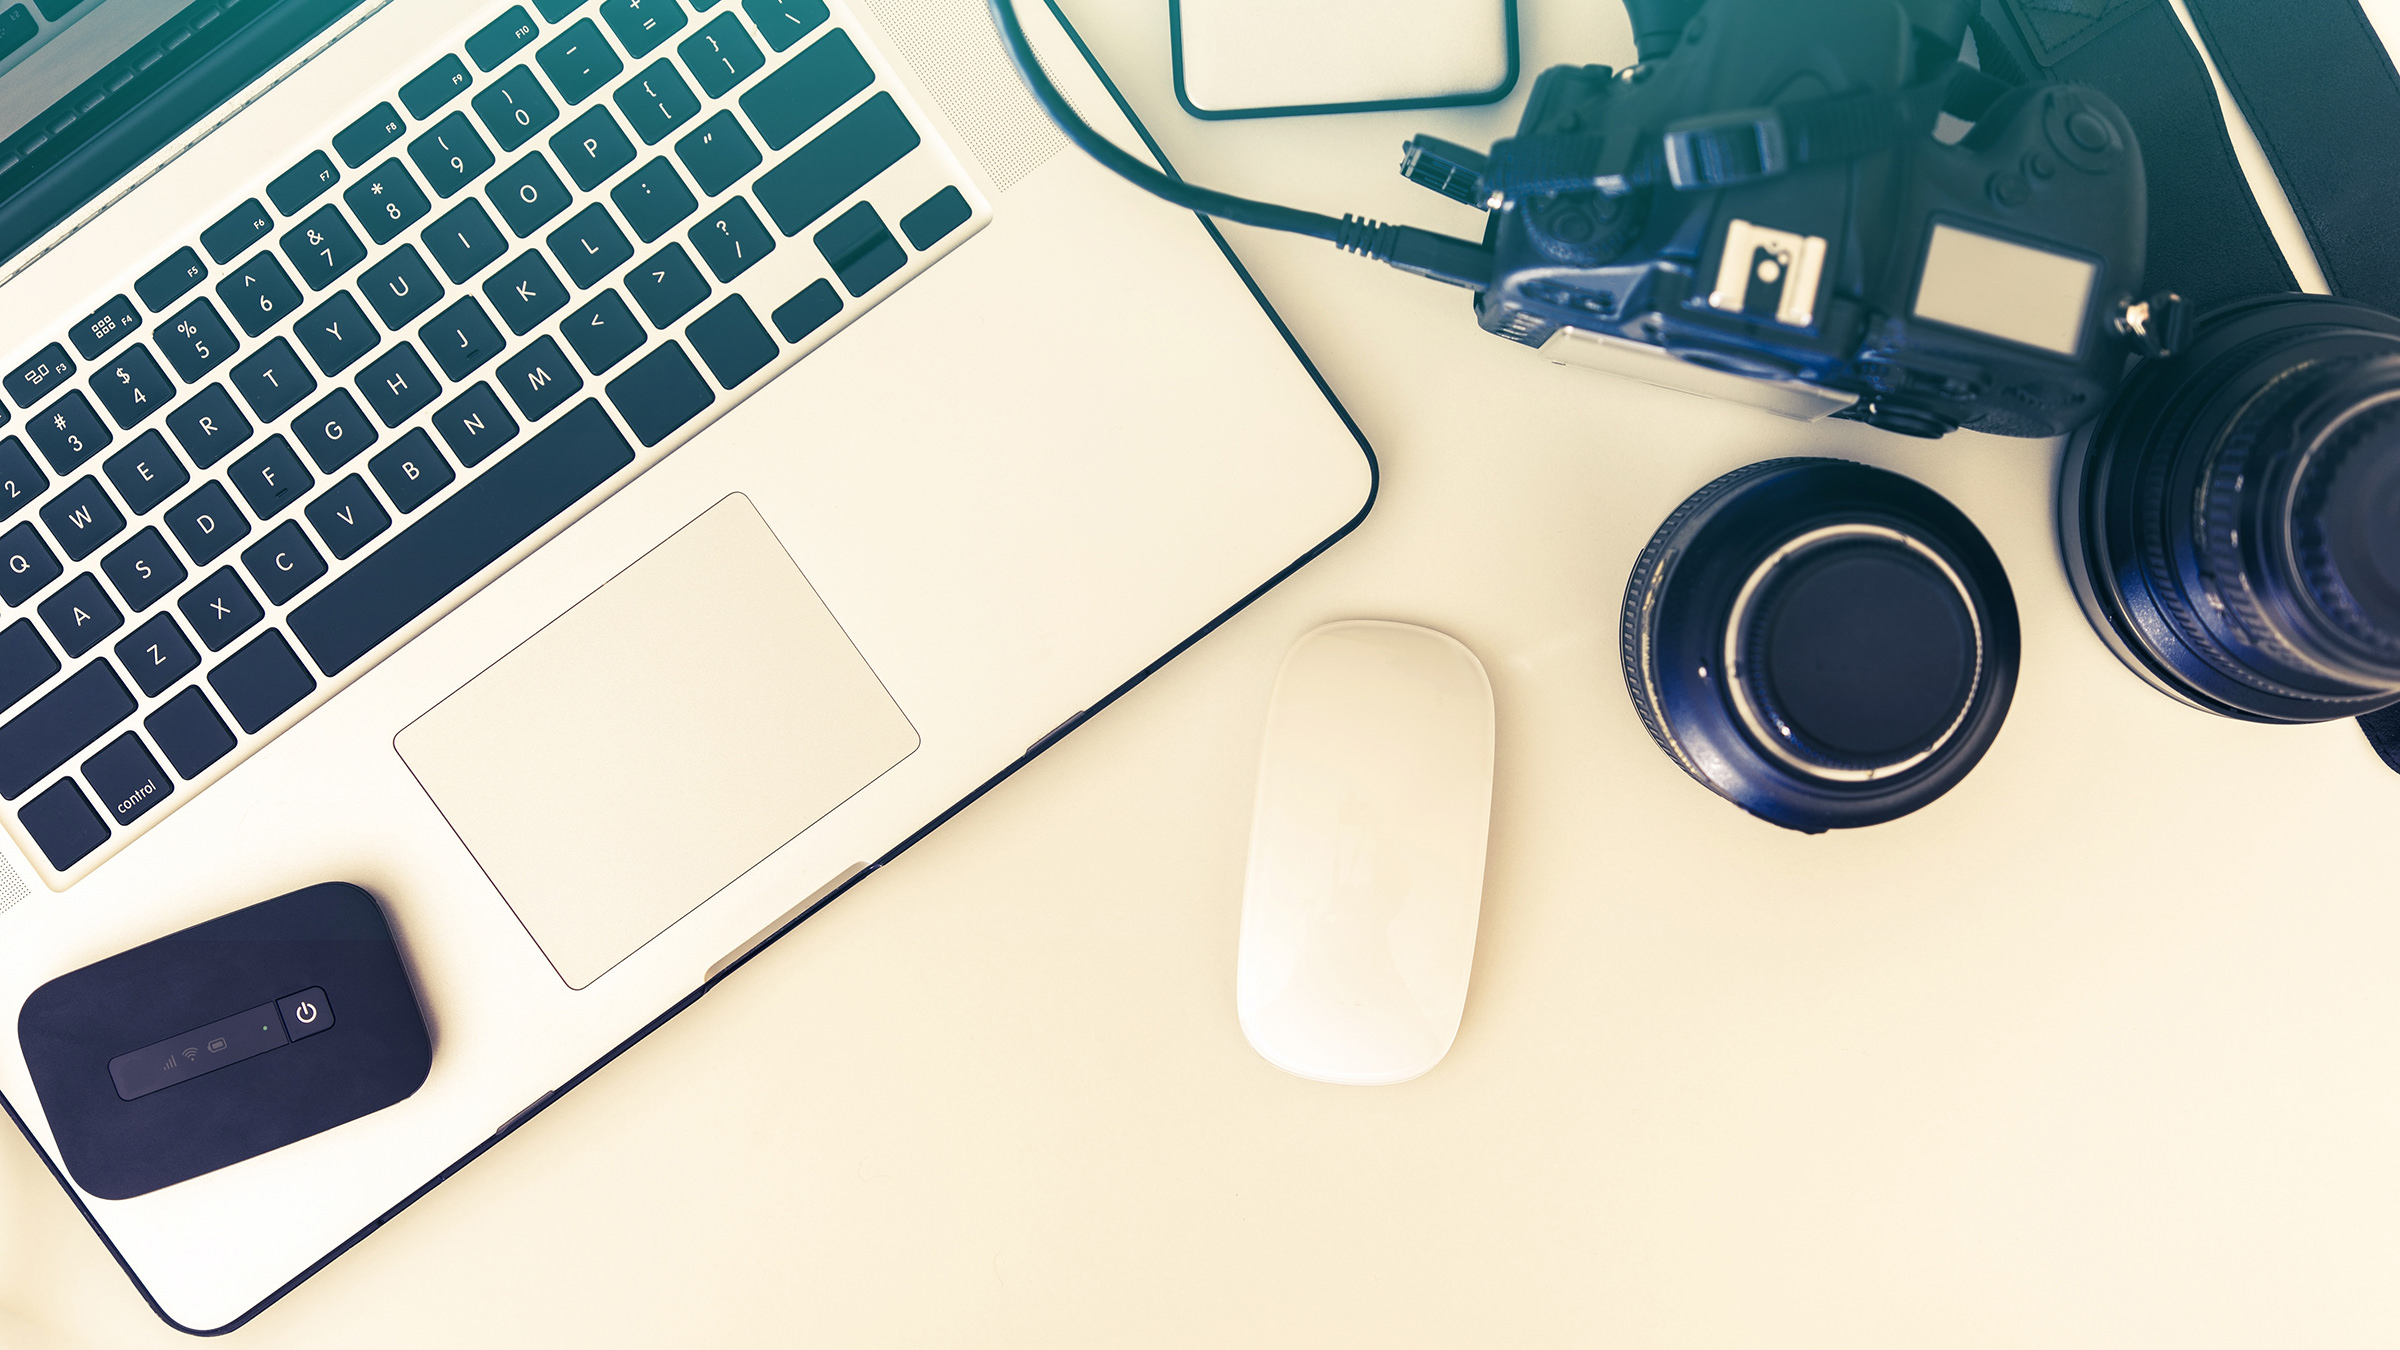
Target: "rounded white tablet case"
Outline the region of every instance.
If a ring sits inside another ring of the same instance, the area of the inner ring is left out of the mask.
[[[1469,105],[1498,101],[1514,89],[1519,65],[1515,0],[1169,0],[1177,95],[1186,110],[1201,118],[1216,119]]]

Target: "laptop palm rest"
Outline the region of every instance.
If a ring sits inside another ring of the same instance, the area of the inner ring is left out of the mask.
[[[920,738],[747,497],[727,497],[404,729],[395,740],[398,752],[569,987],[583,988],[917,749]]]

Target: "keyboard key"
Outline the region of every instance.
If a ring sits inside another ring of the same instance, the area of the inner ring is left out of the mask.
[[[263,619],[263,608],[231,566],[220,569],[178,600],[178,607],[201,640],[212,651],[220,651]]]
[[[108,841],[110,831],[74,779],[62,779],[28,802],[19,812],[20,822],[55,870],[66,871]]]
[[[117,643],[114,649],[117,658],[146,697],[156,697],[200,664],[197,651],[170,614],[162,613],[154,616]]]
[[[105,461],[104,470],[133,516],[145,515],[188,484],[191,474],[160,432],[152,428]]]
[[[584,208],[548,237],[548,247],[577,288],[588,288],[630,259],[634,248],[603,205],[595,203]]]
[[[536,0],[537,6],[544,20],[556,24],[588,0]]]
[[[260,252],[219,283],[215,290],[228,311],[248,335],[254,338],[297,311],[302,299],[299,290],[272,253]]]
[[[772,336],[764,329],[744,298],[738,294],[730,296],[686,327],[686,336],[694,350],[726,389],[735,388],[770,363],[780,350]]]
[[[174,386],[145,344],[137,344],[92,374],[91,389],[121,428],[130,429],[173,400]]]
[[[443,297],[445,291],[413,244],[403,246],[361,274],[359,288],[388,329],[399,330]]]
[[[300,225],[282,235],[281,247],[311,290],[322,290],[366,260],[367,250],[338,207],[330,202]]]
[[[413,429],[393,445],[375,456],[370,462],[370,469],[396,508],[404,513],[412,513],[453,481],[456,476],[448,461],[422,429]]]
[[[23,604],[61,575],[62,565],[29,520],[0,535],[0,599],[13,607]]]
[[[688,16],[676,0],[601,0],[600,13],[629,54],[637,58],[645,56],[688,24]]]
[[[215,384],[197,394],[167,416],[166,426],[196,466],[207,469],[246,443],[255,430],[222,384]]]
[[[120,827],[131,824],[173,793],[173,784],[136,733],[128,731],[86,760],[82,766],[83,777]]]
[[[296,521],[285,521],[242,552],[243,562],[270,604],[283,605],[324,575],[328,566]]]
[[[179,250],[146,273],[136,282],[136,293],[144,305],[154,312],[161,311],[187,293],[205,279],[206,267],[195,250],[187,247]]]
[[[694,226],[689,235],[693,247],[721,282],[731,282],[776,248],[775,240],[746,199],[736,197]]]
[[[357,385],[386,427],[397,427],[428,405],[438,396],[441,386],[413,344],[403,341],[365,368],[358,377]]]
[[[455,112],[409,143],[409,155],[437,197],[446,199],[457,194],[495,163],[494,152],[475,130],[463,112]]]
[[[56,474],[64,477],[113,442],[113,435],[80,391],[71,391],[27,422],[26,431]]]
[[[273,423],[316,391],[317,381],[285,339],[279,337],[232,369],[231,380],[261,424]]]
[[[141,613],[154,605],[186,580],[189,574],[156,527],[145,528],[103,560],[103,570],[131,613]]]
[[[614,92],[613,100],[644,144],[653,145],[675,133],[699,113],[700,102],[671,62],[661,57]]]
[[[505,345],[501,335],[481,305],[472,296],[464,297],[421,327],[419,336],[429,354],[450,381],[457,382],[498,355]]]
[[[548,141],[552,151],[581,190],[590,191],[632,162],[636,155],[632,143],[604,104],[586,111]]]
[[[69,582],[41,603],[37,611],[69,659],[79,658],[124,625],[124,615],[93,575],[87,572]]]
[[[583,388],[583,378],[568,361],[554,339],[544,336],[525,350],[503,362],[496,373],[497,382],[510,394],[528,422],[541,420]]]
[[[406,130],[406,122],[392,105],[382,102],[333,137],[333,147],[350,168],[358,168],[399,140]]]
[[[23,4],[17,4],[0,13],[0,59],[5,59],[23,48],[38,35],[40,27],[29,8]]]
[[[927,249],[971,218],[972,208],[959,190],[953,186],[946,187],[901,219],[901,228],[911,244],[919,250]]]
[[[391,519],[360,475],[352,474],[321,495],[305,509],[306,516],[335,558],[345,560],[389,528]]]
[[[525,238],[557,216],[567,205],[571,195],[545,158],[538,151],[525,157],[495,177],[485,190],[493,205],[518,238]]]
[[[646,356],[606,386],[610,400],[644,447],[655,446],[706,409],[716,396],[679,344],[671,341]]]
[[[118,295],[73,327],[70,335],[77,349],[86,360],[96,360],[142,326],[141,314],[129,297]]]
[[[907,254],[870,204],[862,201],[817,232],[813,239],[820,253],[853,296],[863,296],[906,264]]]
[[[433,425],[461,464],[470,467],[477,465],[516,436],[520,428],[489,383],[480,382],[434,415]]]
[[[829,10],[822,0],[743,0],[743,8],[764,38],[776,52],[786,51],[829,17]]]
[[[665,158],[656,158],[611,190],[611,197],[624,219],[644,243],[651,242],[696,211],[698,202],[673,165]]]
[[[343,290],[307,314],[295,325],[294,334],[319,368],[327,377],[335,377],[379,346],[382,337],[355,298]]]
[[[771,320],[786,342],[798,343],[839,314],[843,306],[840,296],[829,281],[818,280],[772,312]]]
[[[400,90],[401,101],[413,117],[423,121],[473,84],[472,76],[455,54],[446,54],[432,66],[403,84]]]
[[[143,725],[178,774],[188,781],[194,779],[235,747],[237,740],[199,687],[185,689],[145,719]]]
[[[514,333],[522,336],[565,305],[570,293],[538,251],[527,250],[485,282],[482,291],[500,317]]]
[[[0,798],[13,800],[95,742],[135,712],[136,702],[113,667],[104,659],[75,672],[0,728]]]
[[[222,484],[209,481],[166,512],[165,521],[194,563],[206,565],[249,534],[251,525]]]
[[[603,374],[640,348],[647,336],[621,296],[614,289],[606,290],[562,321],[561,330],[586,368],[596,375]]]
[[[273,216],[255,199],[250,199],[202,232],[201,245],[218,265],[228,264],[253,245],[267,237],[273,228]]]
[[[872,70],[847,34],[837,30],[792,58],[742,96],[738,103],[770,148],[781,151],[871,85],[874,78]]]
[[[507,240],[479,201],[469,199],[429,226],[421,239],[453,283],[464,283],[506,254]]]
[[[194,300],[154,333],[160,349],[186,384],[194,383],[238,351],[239,342],[212,302],[204,296]]]
[[[48,485],[49,480],[32,458],[21,440],[14,437],[0,438],[0,521],[5,521],[38,497]]]
[[[623,72],[623,62],[593,22],[584,18],[538,50],[537,60],[568,106],[580,104]]]
[[[710,98],[720,98],[762,68],[766,59],[740,22],[731,12],[719,15],[677,46],[678,53],[689,71]]]
[[[430,200],[398,158],[388,158],[361,180],[344,191],[344,202],[375,244],[386,244],[429,212]]]
[[[711,294],[712,288],[680,245],[671,244],[626,276],[626,288],[655,328],[666,328],[696,307]]]
[[[30,619],[20,619],[0,632],[0,710],[11,708],[59,672],[62,663]]]
[[[261,521],[271,520],[280,510],[298,500],[313,486],[315,481],[284,437],[276,434],[232,464],[227,476],[249,505],[252,513]]]
[[[292,431],[321,472],[331,473],[371,447],[380,436],[376,427],[347,390],[337,389],[293,420]]]
[[[76,368],[62,343],[51,343],[30,360],[12,370],[1,381],[20,408],[29,408],[60,386],[75,373]]]
[[[720,195],[762,162],[762,154],[730,111],[721,111],[677,141],[677,155],[706,198]]]
[[[755,181],[752,191],[785,236],[797,234],[899,161],[918,145],[920,138],[888,94],[877,94]]]
[[[466,51],[479,69],[489,73],[532,41],[539,30],[522,5],[511,8],[466,40]]]
[[[324,151],[316,151],[269,183],[267,191],[277,210],[285,216],[293,216],[330,189],[338,180],[340,174]]]
[[[124,529],[126,520],[97,479],[87,476],[72,484],[43,505],[40,515],[71,562],[81,560]]]
[[[308,696],[316,688],[316,681],[299,659],[281,632],[270,629],[218,665],[208,676],[208,682],[243,731],[256,734]]]
[[[322,670],[338,675],[634,461],[634,452],[596,401],[586,400],[381,546],[292,612],[291,629]]]
[[[559,110],[528,67],[518,66],[474,98],[472,105],[502,152],[512,152],[558,119]]]

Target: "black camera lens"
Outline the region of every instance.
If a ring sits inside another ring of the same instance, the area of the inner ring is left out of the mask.
[[[1621,657],[1629,692],[1656,741],[1695,779],[1766,821],[1808,833],[1882,823],[1927,805],[1964,777],[1996,737],[2013,694],[2020,636],[2012,593],[1998,558],[1969,520],[1935,492],[1898,474],[1844,461],[1796,457],[1757,464],[1726,475],[1687,499],[1650,540],[1629,581],[1621,617]]]
[[[2251,721],[2294,723],[2358,716],[2400,701],[2400,319],[2337,299],[2280,295],[2236,304],[2204,317],[2181,353],[2139,366],[2105,416],[2072,444],[2060,481],[2061,544],[2075,587],[2095,627],[2126,663],[2156,686],[2203,709]]]

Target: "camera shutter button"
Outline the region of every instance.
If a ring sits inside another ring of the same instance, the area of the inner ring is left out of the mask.
[[[2090,153],[2100,153],[2110,149],[2113,137],[2105,121],[2096,114],[2085,108],[2072,114],[2067,119],[2067,132],[2079,147]]]

